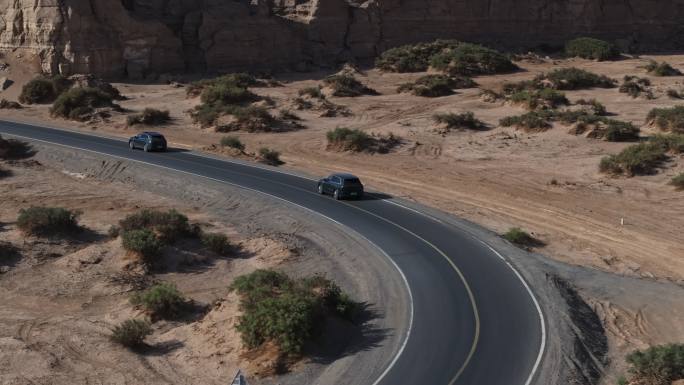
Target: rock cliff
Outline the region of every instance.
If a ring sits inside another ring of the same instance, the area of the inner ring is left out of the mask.
[[[239,69],[303,69],[351,60],[368,60],[391,46],[440,38],[454,38],[510,48],[528,48],[540,44],[558,44],[576,35],[588,35],[606,38],[626,47],[652,49],[684,48],[684,26],[680,21],[684,14],[684,0],[371,0],[364,2],[353,0],[0,0],[0,50],[28,50],[38,55],[44,71],[54,73],[92,73],[104,76],[140,78],[155,74],[174,72],[229,71]]]

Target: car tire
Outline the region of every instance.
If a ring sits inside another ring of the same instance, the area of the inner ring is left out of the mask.
[[[149,152],[150,150],[149,145],[146,144],[143,149],[144,151],[145,152]]]
[[[319,184],[317,188],[319,194],[323,195],[324,193],[323,185],[321,184]]]
[[[130,150],[134,150],[135,148],[135,146],[133,142],[131,141],[130,140],[129,145]]]
[[[341,198],[339,190],[336,189],[333,194],[333,198],[336,200],[340,200]]]

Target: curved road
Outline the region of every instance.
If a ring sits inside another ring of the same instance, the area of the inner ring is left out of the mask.
[[[139,151],[130,151],[123,141],[17,123],[0,121],[0,134],[62,145],[146,163],[229,183],[266,193],[316,212],[357,231],[385,252],[404,275],[412,300],[412,322],[403,344],[390,364],[374,384],[393,385],[427,384],[435,385],[527,385],[534,383],[537,366],[543,354],[545,322],[532,293],[519,275],[503,258],[485,244],[455,227],[381,197],[351,202],[341,202],[316,194],[314,181],[268,168],[219,160],[182,151],[150,154]]]

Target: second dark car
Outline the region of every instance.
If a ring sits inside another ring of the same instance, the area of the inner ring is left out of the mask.
[[[319,181],[317,187],[319,194],[330,194],[337,200],[348,198],[357,199],[361,199],[364,194],[364,187],[359,178],[351,174],[341,173],[336,173],[320,180]]]
[[[165,138],[162,134],[155,132],[143,132],[129,139],[129,145],[130,149],[135,149],[137,148],[142,149],[146,152],[153,151],[167,151],[167,142]]]

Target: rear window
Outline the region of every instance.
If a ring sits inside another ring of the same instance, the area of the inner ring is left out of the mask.
[[[361,181],[357,178],[351,178],[349,179],[345,179],[343,183],[344,183],[345,186],[348,186],[361,185]]]
[[[163,143],[164,141],[163,137],[159,136],[151,136],[151,138],[152,142],[157,143]]]

